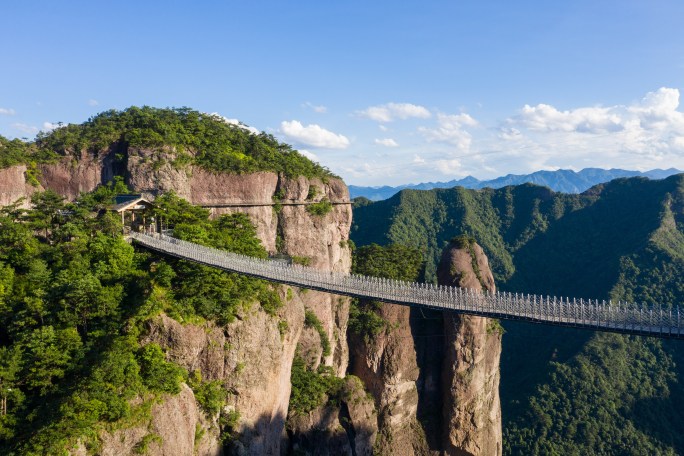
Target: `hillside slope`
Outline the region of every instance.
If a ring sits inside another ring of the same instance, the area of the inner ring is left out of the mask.
[[[621,179],[595,187],[581,195],[559,194],[531,185],[474,191],[460,188],[428,191],[404,191],[390,199],[355,208],[352,238],[359,245],[371,243],[402,243],[423,249],[427,257],[426,275],[433,279],[438,253],[450,237],[466,233],[476,238],[487,254],[501,290],[662,303],[666,305],[681,304],[684,292],[682,253],[684,249],[684,175],[677,175],[658,182],[640,178]],[[501,393],[504,418],[504,448],[508,454],[675,454],[684,452],[680,414],[684,371],[680,366],[681,350],[676,343],[504,322],[507,331],[503,343]]]

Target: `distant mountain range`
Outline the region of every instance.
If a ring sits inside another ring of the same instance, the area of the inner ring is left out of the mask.
[[[595,185],[607,182],[617,178],[630,177],[646,177],[652,179],[661,179],[684,172],[673,168],[664,170],[656,169],[644,172],[614,169],[587,168],[577,172],[571,170],[539,171],[524,175],[518,175],[510,174],[490,180],[482,180],[469,176],[462,179],[445,182],[433,182],[403,185],[395,187],[388,186],[372,187],[349,185],[350,194],[351,198],[364,197],[374,201],[387,199],[404,189],[429,190],[435,188],[449,188],[460,186],[471,189],[492,188],[500,188],[511,185],[519,185],[525,183],[532,183],[548,187],[557,192],[570,193],[581,193]]]

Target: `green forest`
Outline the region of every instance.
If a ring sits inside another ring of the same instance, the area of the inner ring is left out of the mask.
[[[230,438],[230,429],[236,419],[235,413],[222,414],[226,391],[218,382],[204,382],[198,375],[168,361],[159,344],[141,345],[139,341],[146,331],[146,322],[162,312],[181,322],[232,322],[238,310],[255,306],[272,316],[282,303],[275,289],[262,281],[140,251],[124,240],[119,217],[104,209],[112,204],[114,195],[128,191],[119,179],[69,203],[51,191],[33,194],[30,212],[10,205],[0,211],[0,454],[41,454],[60,455],[80,441],[93,454],[98,449],[100,432],[129,427],[150,419],[150,408],[166,394],[178,394],[181,382],[189,383],[204,412],[214,416],[219,413],[224,438]],[[164,212],[178,237],[222,249],[262,257],[267,256],[248,217],[243,214],[226,215],[210,221],[206,210],[193,206],[169,193],[158,199],[156,209]],[[151,433],[142,444],[156,438]]]
[[[279,142],[271,135],[265,133],[253,134],[242,126],[227,123],[217,115],[208,114],[187,108],[158,108],[144,107],[130,107],[121,111],[111,110],[100,113],[81,124],[67,124],[48,132],[40,132],[34,141],[10,140],[0,136],[0,168],[21,164],[30,164],[50,162],[66,155],[78,161],[83,154],[101,154],[114,153],[116,159],[123,159],[127,148],[148,149],[161,152],[170,152],[174,154],[173,165],[180,168],[190,163],[212,171],[241,174],[259,171],[273,171],[283,173],[288,176],[300,176],[325,178],[333,175],[329,170],[307,159],[287,144]]]
[[[683,174],[659,181],[638,178],[620,179],[595,187],[580,195],[568,195],[530,184],[493,190],[439,189],[428,191],[405,190],[390,199],[373,203],[362,199],[355,205],[352,238],[357,245],[400,243],[420,249],[426,259],[425,278],[434,281],[440,253],[454,235],[473,236],[488,255],[499,290],[629,301],[648,304],[679,305],[684,301],[684,180]],[[501,392],[504,423],[504,453],[510,455],[671,455],[684,453],[684,437],[680,428],[684,415],[684,346],[679,342],[541,326],[504,321],[503,351],[501,361]]]

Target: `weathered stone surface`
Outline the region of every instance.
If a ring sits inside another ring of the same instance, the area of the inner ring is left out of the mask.
[[[209,422],[198,407],[192,390],[186,385],[182,383],[180,394],[173,396],[166,396],[162,402],[153,406],[151,413],[152,418],[147,425],[118,430],[112,433],[101,433],[101,447],[97,454],[103,456],[118,456],[138,454],[145,448],[144,454],[152,456],[218,456],[223,454],[214,423]],[[89,454],[81,444],[72,454],[76,456]],[[197,431],[201,431],[202,435],[196,435]]]
[[[497,456],[502,454],[502,435],[499,390],[499,362],[501,351],[501,335],[497,321],[486,318],[444,313],[444,327],[446,343],[442,375],[443,409],[442,446],[447,455],[488,455]],[[473,242],[466,242],[460,246],[452,243],[443,253],[438,270],[439,284],[459,286],[479,291],[486,290],[495,291],[494,281],[486,256],[480,246]]]
[[[25,177],[26,165],[18,165],[7,168],[0,169],[0,206],[6,206],[14,203],[23,198],[25,198],[21,207],[25,208],[29,207],[29,201],[31,194],[38,190],[43,190],[39,187],[34,187],[27,183]]]
[[[416,382],[419,376],[419,370],[410,321],[411,309],[403,306],[383,303],[379,311],[379,316],[387,322],[387,329],[371,339],[365,340],[357,335],[350,338],[351,363],[350,372],[362,380],[373,397],[378,410],[378,435],[376,445],[376,454],[387,455],[403,455],[426,454],[427,446],[420,425],[417,420],[418,402],[418,394]]]

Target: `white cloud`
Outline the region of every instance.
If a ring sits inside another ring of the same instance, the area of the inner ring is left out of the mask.
[[[390,138],[386,138],[382,139],[375,139],[374,142],[377,145],[379,145],[387,147],[398,147],[399,145],[394,139]]]
[[[244,130],[256,135],[260,134],[259,130],[253,127],[249,126],[234,118],[228,118],[219,114],[215,112],[208,115],[213,116],[218,119],[223,121],[228,124],[237,126]]]
[[[388,103],[383,105],[373,106],[361,111],[357,111],[357,115],[371,119],[380,122],[391,122],[398,119],[403,120],[411,118],[423,118],[423,119],[431,117],[430,111],[425,107],[408,103]]]
[[[23,123],[12,123],[11,127],[23,133],[28,134],[35,134],[39,132],[39,128],[35,126],[28,125]]]
[[[536,169],[598,167],[617,167],[643,170],[655,167],[684,167],[684,113],[679,111],[680,90],[672,88],[661,88],[647,94],[640,100],[627,105],[580,107],[568,110],[560,110],[549,104],[525,105],[517,115],[508,119],[500,130],[498,137],[508,142],[515,139],[523,154],[525,164]],[[500,144],[502,150],[506,145]]]
[[[44,122],[42,126],[42,130],[45,131],[51,131],[57,128],[60,128],[60,125],[57,123],[48,122]]]
[[[310,160],[317,162],[321,162],[320,161],[319,157],[315,154],[307,150],[303,149],[299,149],[298,152],[302,155]]]
[[[418,164],[422,164],[426,163],[426,160],[419,155],[418,154],[414,154],[413,163]]]
[[[456,146],[457,150],[465,151],[469,151],[472,141],[472,135],[464,127],[474,127],[478,125],[477,121],[469,115],[465,113],[453,115],[449,115],[441,113],[437,115],[437,128],[420,127],[419,130],[429,142],[441,142]]]
[[[5,115],[12,116],[16,114],[16,112],[14,109],[8,108],[1,108],[0,106],[0,115]]]
[[[338,149],[346,149],[350,143],[349,139],[343,135],[329,131],[316,124],[310,124],[305,126],[300,122],[296,120],[286,121],[281,122],[280,131],[291,140],[301,144],[317,148]]]
[[[539,104],[534,107],[527,105],[523,107],[517,123],[531,130],[540,131],[563,131],[567,132],[574,131],[589,133],[604,133],[623,129],[622,120],[614,108],[592,107],[580,108],[569,111],[560,111],[552,106],[545,104]]]
[[[326,106],[320,105],[315,105],[310,102],[306,101],[302,106],[310,109],[317,113],[326,113],[328,109]]]
[[[436,165],[437,170],[441,172],[442,174],[451,176],[461,174],[462,166],[460,159],[443,159],[441,160],[437,160]]]
[[[385,125],[378,125],[378,127],[381,131],[385,132],[389,130],[388,129]]]
[[[88,101],[88,105],[91,106],[98,106],[99,104],[98,100],[94,99],[89,99]]]

